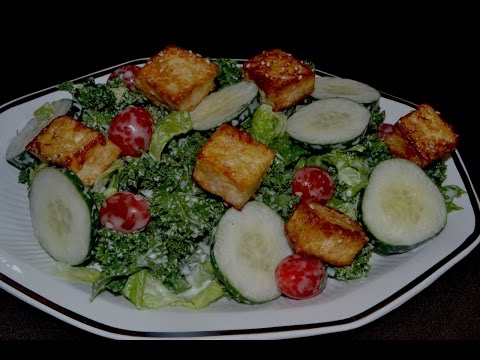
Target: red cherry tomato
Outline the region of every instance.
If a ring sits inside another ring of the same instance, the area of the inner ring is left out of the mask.
[[[282,294],[294,299],[305,299],[313,297],[322,292],[326,285],[328,277],[324,263],[320,259],[313,257],[304,257],[298,254],[294,254],[285,258],[277,265],[275,273],[277,285]]]
[[[131,107],[124,110],[115,116],[109,126],[108,137],[111,141],[121,148],[122,152],[122,155],[127,156],[137,157],[141,155],[143,151],[147,150],[149,147],[153,131],[153,126],[154,122],[153,118],[146,108],[140,107]]]
[[[292,192],[302,197],[302,199],[308,200],[312,200],[318,203],[323,204],[329,201],[332,197],[335,191],[335,184],[331,175],[323,168],[315,166],[306,166],[297,170],[294,175],[296,177],[292,183]]]
[[[149,204],[146,198],[139,194],[135,194],[130,192],[118,192],[107,199],[100,210],[100,221],[103,226],[116,231],[124,233],[130,233],[136,230],[141,230],[147,226],[151,219],[149,211]]]
[[[116,70],[111,73],[108,79],[109,81],[113,80],[118,77],[120,77],[124,83],[125,83],[129,90],[134,91],[138,90],[137,89],[135,83],[135,79],[137,75],[138,75],[140,71],[140,67],[132,65],[126,65],[116,69]]]
[[[378,138],[382,140],[384,139],[393,132],[393,126],[392,124],[384,123],[380,123],[377,128],[377,134]]]

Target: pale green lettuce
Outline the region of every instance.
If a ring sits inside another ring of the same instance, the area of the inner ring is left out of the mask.
[[[153,133],[150,144],[149,153],[152,157],[158,161],[160,161],[162,151],[167,143],[175,136],[186,133],[192,129],[192,123],[188,112],[184,111],[179,111],[177,112],[172,112],[156,124]]]
[[[272,140],[281,136],[284,134],[287,128],[287,118],[282,112],[274,112],[271,106],[263,103],[256,110],[253,116],[250,129],[249,130],[255,140],[259,141],[268,146]]]
[[[137,308],[142,310],[149,309],[154,309],[169,306],[183,306],[194,309],[199,309],[205,307],[218,299],[224,295],[224,290],[220,283],[212,278],[204,282],[201,290],[194,294],[190,290],[184,293],[176,294],[163,285],[160,281],[153,277],[148,270],[142,270],[129,277],[127,282],[121,293],[132,302]]]
[[[53,272],[58,277],[68,280],[92,284],[96,281],[101,277],[101,273],[98,269],[86,267],[71,266],[65,263],[57,262],[55,265]]]
[[[37,121],[41,123],[45,123],[49,121],[58,116],[66,115],[70,109],[72,105],[72,100],[68,99],[62,99],[55,101],[46,103],[39,108],[34,111],[34,116]]]

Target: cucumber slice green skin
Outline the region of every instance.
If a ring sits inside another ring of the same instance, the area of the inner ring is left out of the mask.
[[[211,252],[211,261],[217,277],[231,297],[240,303],[251,304],[258,304],[271,301],[281,296],[275,280],[275,269],[278,263],[293,252],[284,232],[284,223],[280,215],[266,205],[258,201],[249,201],[241,211],[231,208],[224,214],[217,227],[215,235],[215,242]]]
[[[99,220],[98,210],[92,195],[75,173],[66,168],[46,167],[36,173],[29,192],[30,208],[33,230],[40,244],[54,260],[71,265],[79,265],[89,258],[95,239]]]
[[[392,255],[399,254],[411,251],[427,243],[435,237],[438,233],[430,238],[420,242],[410,245],[393,245],[381,240],[371,233],[368,228],[365,224],[362,219],[361,213],[362,196],[360,200],[359,207],[359,221],[364,225],[364,229],[368,238],[370,239],[374,247],[374,252],[383,255]]]
[[[368,127],[366,127],[364,131],[358,136],[354,138],[349,141],[342,142],[334,144],[325,145],[315,144],[305,144],[309,147],[316,150],[321,150],[326,152],[335,150],[340,149],[347,149],[356,145],[362,141],[365,137]]]
[[[244,121],[255,109],[258,105],[258,87],[252,81],[241,81],[243,82],[228,86],[217,91],[209,94],[190,114],[193,129],[201,131],[212,129],[224,123],[235,119],[239,116],[239,121]]]
[[[233,126],[237,126],[238,125],[234,122],[237,122],[241,124],[251,119],[252,118],[254,113],[261,103],[260,97],[258,94],[237,116],[233,119],[231,120]]]
[[[242,295],[240,291],[235,288],[223,274],[220,268],[215,259],[214,254],[212,250],[211,257],[211,262],[216,276],[227,292],[229,296],[237,302],[246,304],[251,305],[255,305],[260,303],[258,302],[252,301]]]
[[[361,200],[361,219],[370,237],[374,239],[375,251],[386,255],[403,253],[414,249],[431,240],[441,232],[447,223],[447,213],[445,203],[438,188],[423,171],[419,166],[405,159],[395,158],[380,162],[372,172],[367,186]]]
[[[396,245],[392,245],[377,239],[375,239],[374,246],[374,251],[381,254],[387,255],[391,255],[404,253],[412,250],[430,241],[433,237],[420,242],[409,246]]]
[[[371,115],[368,109],[352,100],[340,98],[327,98],[329,99],[319,100],[303,107],[291,116],[287,121],[287,133],[294,139],[307,145],[317,149],[332,149],[345,148],[354,145],[362,140],[367,130],[371,119]]]
[[[40,163],[40,160],[29,152],[26,150],[14,156],[6,159],[9,164],[15,167],[20,170],[26,169],[27,167],[32,166],[32,167],[37,164]]]

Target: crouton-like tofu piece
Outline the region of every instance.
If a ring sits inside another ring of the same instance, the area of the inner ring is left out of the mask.
[[[157,54],[150,58],[146,64],[142,67],[135,79],[135,83],[140,92],[150,100],[154,104],[158,106],[165,105],[174,110],[181,110],[192,111],[208,94],[215,86],[214,82],[218,69],[216,65],[199,55],[189,50],[186,50],[173,45],[169,45]]]
[[[444,157],[453,151],[457,147],[459,136],[454,132],[452,127],[441,118],[429,104],[421,104],[414,110],[399,119],[395,124],[393,128],[393,132],[384,139],[393,156],[407,159],[415,163],[421,167],[425,167],[431,163]]]
[[[275,152],[263,144],[253,139],[250,134],[227,124],[223,124],[216,130],[202,148],[197,156],[196,165],[193,173],[193,177],[196,183],[205,190],[211,193],[222,197],[225,202],[240,210],[255,193],[259,187],[264,176],[270,167],[275,157]]]
[[[332,208],[312,202],[308,202],[303,200],[297,206],[292,216],[285,224],[285,230],[288,238],[297,253],[318,257],[323,261],[335,266],[345,266],[350,265],[361,250],[367,244],[367,237],[358,222],[352,218]]]
[[[71,169],[81,180],[87,186],[92,186],[96,180],[97,176],[107,169],[118,157],[122,150],[101,133],[86,126],[69,116],[60,116],[51,121],[27,146],[26,149],[43,161]]]
[[[244,63],[243,68],[243,75],[246,80],[250,80],[256,83],[265,102],[271,105],[274,111],[280,111],[295,105],[308,96],[314,91],[315,74],[311,67],[300,61],[289,54],[279,49],[263,52]]]

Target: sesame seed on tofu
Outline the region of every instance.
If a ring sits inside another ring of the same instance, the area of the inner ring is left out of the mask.
[[[272,106],[274,111],[281,111],[297,104],[308,96],[313,92],[315,75],[314,71],[308,66],[291,55],[279,49],[264,52],[248,60],[243,67],[243,74],[245,79],[255,82],[260,89],[264,101]]]

